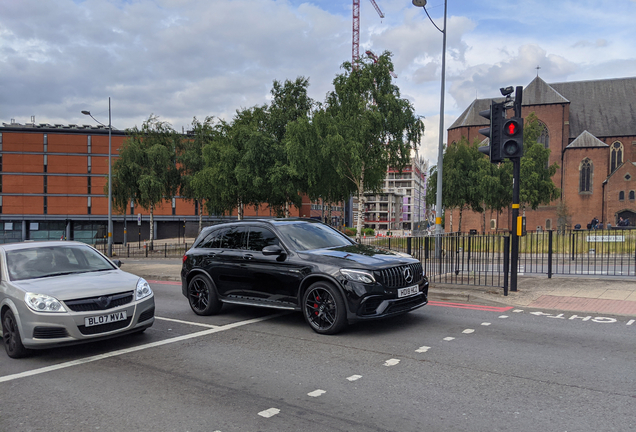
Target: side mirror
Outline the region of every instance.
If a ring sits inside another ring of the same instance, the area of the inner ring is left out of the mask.
[[[120,268],[122,264],[121,260],[117,259],[112,260],[113,264],[114,263],[118,268]]]
[[[264,247],[262,250],[263,255],[267,256],[280,255],[284,254],[284,252],[283,248],[279,245],[271,245]]]

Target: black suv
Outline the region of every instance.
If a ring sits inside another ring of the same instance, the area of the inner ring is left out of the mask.
[[[211,226],[203,230],[192,247],[183,257],[182,277],[182,290],[194,312],[199,315],[217,314],[224,303],[229,303],[301,311],[311,328],[320,334],[335,334],[344,328],[348,322],[387,317],[410,311],[427,304],[428,284],[420,262],[409,255],[358,244],[336,230],[320,222],[304,219],[275,219],[242,221]]]

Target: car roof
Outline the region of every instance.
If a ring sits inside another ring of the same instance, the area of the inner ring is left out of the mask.
[[[30,241],[15,243],[8,243],[0,245],[4,249],[7,251],[12,251],[28,249],[36,248],[40,247],[65,246],[87,246],[85,243],[73,241],[63,241],[58,240],[54,241]]]

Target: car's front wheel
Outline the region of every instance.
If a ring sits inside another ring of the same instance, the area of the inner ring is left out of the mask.
[[[7,310],[2,317],[2,332],[5,349],[9,357],[14,358],[20,358],[25,356],[28,352],[22,343],[17,321],[12,311],[11,310]]]
[[[217,314],[221,310],[222,304],[218,299],[216,292],[209,278],[202,274],[198,274],[191,279],[188,285],[188,298],[191,309],[198,315],[210,315]]]
[[[335,334],[341,331],[347,325],[346,316],[346,307],[343,298],[336,288],[331,284],[325,281],[321,281],[313,284],[308,288],[303,297],[303,312],[306,320],[313,330],[320,334]]]

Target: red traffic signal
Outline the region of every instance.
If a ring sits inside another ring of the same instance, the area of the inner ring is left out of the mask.
[[[504,122],[503,133],[506,137],[502,144],[502,153],[503,157],[512,159],[519,158],[523,155],[523,119],[518,117],[514,117]]]
[[[519,126],[516,120],[510,120],[505,124],[504,129],[504,133],[508,136],[513,136],[517,134],[519,129]]]

